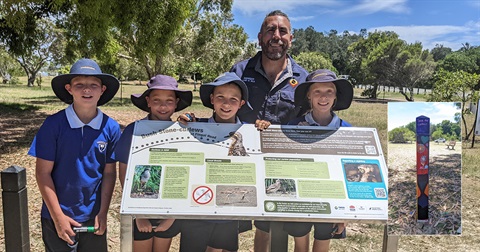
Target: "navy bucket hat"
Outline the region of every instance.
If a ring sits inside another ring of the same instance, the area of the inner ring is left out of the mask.
[[[102,84],[106,86],[106,89],[102,95],[97,103],[97,106],[101,106],[111,100],[115,95],[119,88],[119,82],[117,78],[112,75],[103,73],[97,63],[91,59],[83,58],[74,63],[71,68],[69,74],[65,74],[54,77],[51,82],[52,88],[55,94],[59,99],[68,104],[73,104],[73,96],[65,89],[65,85],[70,83],[73,78],[80,76],[91,76],[101,79]]]
[[[331,110],[343,110],[348,108],[351,104],[353,97],[353,87],[350,82],[345,79],[337,78],[336,74],[329,70],[323,69],[314,71],[307,76],[306,81],[298,85],[295,91],[294,102],[295,100],[295,106],[301,106],[300,114],[304,114],[306,112],[310,109],[310,103],[307,98],[307,94],[310,87],[313,83],[326,83],[331,82],[335,85],[336,89],[336,101]]]
[[[146,98],[152,90],[170,90],[175,92],[177,98],[179,98],[179,102],[177,104],[175,111],[179,111],[191,105],[193,97],[192,92],[187,90],[179,90],[177,81],[172,77],[164,75],[157,75],[152,77],[147,84],[148,89],[141,94],[132,94],[131,99],[132,103],[137,107],[147,112],[150,112]]]
[[[203,104],[206,107],[214,109],[212,102],[211,104],[210,94],[212,94],[215,87],[230,83],[233,83],[240,87],[242,95],[242,101],[243,99],[250,110],[253,110],[248,101],[248,89],[246,85],[235,73],[231,72],[226,72],[217,77],[214,81],[210,83],[202,84],[200,88],[200,97]]]

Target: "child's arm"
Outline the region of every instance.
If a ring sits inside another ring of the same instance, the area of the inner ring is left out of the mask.
[[[260,131],[262,131],[268,128],[271,124],[269,121],[263,120],[256,120],[255,123],[255,127]]]
[[[136,218],[135,220],[137,227],[140,232],[152,232],[152,226],[149,220],[149,219],[140,218]]]
[[[104,169],[101,188],[101,199],[96,199],[101,201],[100,210],[98,214],[95,218],[95,227],[96,231],[95,234],[99,235],[103,235],[106,229],[107,221],[107,215],[112,196],[116,178],[116,162],[114,163],[107,163]]]
[[[188,123],[189,122],[196,122],[197,120],[193,112],[187,112],[187,113],[179,115],[177,119],[177,121],[181,124],[185,125],[185,127]]]
[[[71,226],[80,226],[82,225],[71,218],[65,215],[61,209],[55,189],[55,187],[51,175],[52,169],[53,171],[54,162],[39,158],[36,158],[36,178],[37,182],[40,192],[55,225],[58,237],[63,240],[70,244],[74,244],[70,237],[76,235]]]
[[[119,162],[119,179],[123,190],[124,187],[125,179],[126,176],[127,164],[122,162]]]
[[[163,219],[165,220],[161,220],[160,222],[154,230],[155,232],[159,232],[168,230],[172,225],[175,220],[176,219]]]

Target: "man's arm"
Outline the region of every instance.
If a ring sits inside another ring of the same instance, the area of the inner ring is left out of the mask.
[[[116,176],[116,163],[106,163],[103,174],[101,190],[101,203],[100,210],[98,214],[95,219],[95,228],[97,231],[94,233],[98,235],[103,235],[106,229],[107,221],[107,217],[108,211],[112,196],[115,184]]]
[[[73,241],[69,237],[76,235],[70,226],[80,226],[80,224],[64,214],[60,206],[51,174],[52,170],[53,170],[54,162],[39,158],[36,158],[36,178],[39,189],[43,199],[54,222],[57,233],[60,238],[70,244],[73,244]]]

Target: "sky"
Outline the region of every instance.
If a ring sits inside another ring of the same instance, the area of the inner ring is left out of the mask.
[[[388,131],[401,126],[405,126],[411,122],[415,122],[416,118],[417,117],[422,115],[430,118],[430,124],[436,124],[440,123],[444,120],[448,120],[455,123],[454,116],[456,112],[460,113],[461,111],[455,106],[453,102],[388,102]]]
[[[359,33],[364,27],[368,32],[379,31],[395,31],[401,39],[409,43],[421,42],[424,49],[433,49],[437,43],[456,51],[466,42],[473,46],[480,46],[480,0],[234,0],[233,6],[234,24],[241,25],[249,36],[249,41],[257,41],[257,35],[265,15],[271,11],[278,9],[284,12],[289,16],[293,29],[306,28],[310,26],[314,27],[315,31],[328,33],[332,28],[340,34],[348,30],[350,34]]]

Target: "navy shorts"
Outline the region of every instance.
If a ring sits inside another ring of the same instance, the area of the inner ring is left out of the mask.
[[[152,231],[152,232],[139,232],[135,219],[133,224],[134,228],[134,240],[140,241],[143,240],[147,240],[154,237],[161,238],[172,238],[176,236],[176,235],[180,233],[181,225],[181,220],[175,220],[170,228],[165,231],[157,232]],[[152,226],[156,226],[160,220],[161,219],[149,219],[149,220],[152,225]]]
[[[44,218],[41,218],[42,230],[42,238],[44,242],[45,246],[45,251],[50,252],[55,252],[62,251],[67,252],[86,251],[93,251],[106,252],[108,251],[107,247],[106,234],[107,232],[100,236],[93,233],[85,232],[87,233],[78,233],[73,237],[71,237],[75,244],[71,245],[59,238],[53,220]],[[89,220],[89,221],[81,223],[83,227],[84,226],[94,226],[94,220]]]
[[[234,251],[238,250],[238,239],[239,221],[217,221],[195,220],[183,220],[181,229],[180,252],[203,252],[206,250],[207,246],[218,249],[222,249],[230,251]]]
[[[239,233],[242,233],[247,231],[252,230],[252,221],[250,220],[240,220],[239,223]]]
[[[254,222],[255,228],[268,233],[270,232],[270,221],[259,221],[255,220]]]
[[[323,240],[338,239],[345,238],[346,228],[341,234],[337,234],[332,237],[332,232],[334,232],[334,223],[317,223],[295,222],[285,222],[284,225],[284,230],[290,235],[294,237],[302,237],[306,235],[311,231],[312,225],[314,226],[314,238],[317,240]]]

